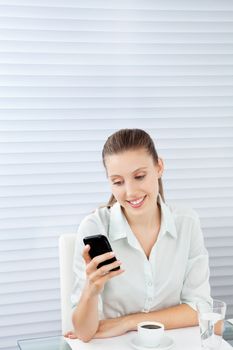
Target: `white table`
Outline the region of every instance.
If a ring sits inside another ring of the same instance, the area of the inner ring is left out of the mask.
[[[118,337],[107,338],[105,339],[94,339],[87,343],[83,343],[83,342],[77,339],[65,339],[73,350],[134,350],[130,343],[130,339],[136,336],[136,332],[130,332],[126,334]],[[176,329],[167,331],[166,330],[166,334],[174,340],[174,347],[172,347],[172,350],[201,350],[199,327],[191,327],[187,328]],[[230,344],[223,340],[222,342],[221,350],[233,350]]]

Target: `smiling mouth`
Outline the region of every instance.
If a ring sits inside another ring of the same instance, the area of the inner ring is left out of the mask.
[[[144,201],[146,197],[146,196],[130,201],[126,201],[130,204],[131,207],[136,208],[141,207],[144,202]]]

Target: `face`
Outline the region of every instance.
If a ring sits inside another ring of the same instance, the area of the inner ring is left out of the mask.
[[[111,187],[112,193],[116,199],[124,209],[128,215],[133,215],[144,214],[144,213],[157,205],[157,198],[159,190],[158,180],[161,176],[163,171],[163,163],[161,159],[159,159],[158,164],[154,164],[152,156],[148,154],[146,150],[143,147],[142,149],[125,151],[118,154],[107,156],[105,160],[107,174]]]

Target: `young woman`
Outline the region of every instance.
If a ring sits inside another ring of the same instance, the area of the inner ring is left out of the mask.
[[[110,136],[105,143],[102,154],[107,176],[110,183],[112,195],[107,206],[99,209],[85,218],[80,224],[77,236],[74,264],[74,271],[76,275],[76,280],[72,297],[74,305],[73,319],[74,333],[70,332],[66,336],[77,337],[85,342],[93,338],[101,338],[117,336],[136,329],[138,322],[152,320],[163,322],[167,329],[198,325],[195,303],[200,300],[210,300],[208,254],[205,247],[198,217],[194,211],[188,208],[171,207],[165,203],[161,179],[164,168],[163,161],[158,156],[151,138],[145,131],[138,129],[122,129]],[[118,261],[97,269],[99,263],[110,258],[110,253],[103,254],[91,260],[89,254],[90,246],[84,246],[83,237],[101,233],[108,238]],[[116,271],[109,271],[118,266],[122,267]]]

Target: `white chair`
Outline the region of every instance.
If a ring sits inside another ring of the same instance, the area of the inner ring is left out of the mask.
[[[62,334],[73,329],[72,320],[72,307],[70,298],[71,298],[72,289],[74,280],[73,267],[73,260],[75,244],[75,240],[76,234],[64,234],[59,237],[59,254],[60,276],[60,285],[61,307]]]

